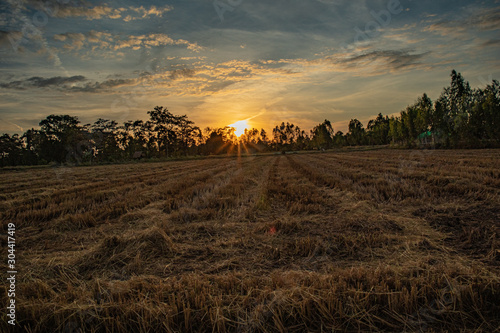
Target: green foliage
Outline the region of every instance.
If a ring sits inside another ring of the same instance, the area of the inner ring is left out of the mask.
[[[365,130],[361,122],[357,119],[351,119],[348,126],[347,140],[348,144],[352,146],[365,144],[366,141]]]
[[[41,128],[38,134],[40,136],[38,149],[40,157],[48,161],[54,161],[60,163],[67,161],[73,162],[77,160],[83,151],[82,146],[80,143],[83,138],[83,131],[79,124],[80,123],[77,117],[66,115],[49,115],[46,119],[42,120],[39,124]]]
[[[484,147],[497,146],[500,142],[500,98],[498,81],[494,81],[484,89],[471,89],[469,84],[460,73],[452,70],[450,86],[444,88],[442,93],[433,105],[429,97],[425,94],[413,104],[400,113],[400,117],[392,117],[389,121],[389,130],[388,135],[392,143],[401,144],[411,146],[423,144],[453,148],[468,147]]]
[[[323,123],[320,124],[313,128],[311,132],[311,140],[313,145],[319,149],[328,149],[333,147],[334,143],[334,130],[329,120],[325,119]]]
[[[389,139],[390,121],[387,115],[384,117],[380,112],[376,119],[369,121],[367,127],[368,132],[367,133],[367,140],[370,145],[384,145],[389,143]]]
[[[279,126],[276,126],[273,130],[273,138],[272,145],[275,151],[281,150],[284,151],[305,149],[308,145],[309,138],[307,137],[306,133],[297,126],[293,124],[287,122],[286,125],[283,121]]]

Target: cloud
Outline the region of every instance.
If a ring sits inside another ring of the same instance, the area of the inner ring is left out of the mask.
[[[22,33],[18,31],[11,31],[9,32],[0,30],[0,48],[3,48],[12,47],[11,39],[13,41],[18,40],[22,37]]]
[[[105,49],[109,49],[115,51],[130,48],[133,50],[139,50],[143,48],[149,48],[170,45],[179,45],[184,46],[191,51],[198,52],[203,49],[203,47],[183,39],[174,39],[165,34],[159,33],[154,33],[146,35],[131,35],[124,38],[119,35],[113,35],[109,33],[91,30],[90,32],[84,33],[69,33],[57,34],[53,36],[53,39],[58,41],[65,42],[64,48],[68,50],[79,50],[86,44],[93,44],[92,51],[96,48]]]
[[[65,4],[60,0],[47,0],[43,1],[33,0],[24,0],[23,3],[27,6],[44,11],[47,15],[58,18],[79,17],[85,18],[87,20],[112,19],[119,19],[123,18],[126,21],[145,19],[151,16],[161,17],[165,13],[170,11],[174,8],[170,6],[158,7],[153,5],[146,9],[144,6],[136,7],[126,7],[114,8],[104,3],[99,5],[93,6],[89,5],[83,1],[71,2]]]
[[[286,67],[296,64],[300,66],[304,64],[299,60],[282,59],[276,61],[272,60],[252,62],[251,61],[235,60],[228,61],[216,64],[217,65],[206,64],[197,69],[197,74],[206,76],[215,80],[228,79],[236,80],[250,78],[257,76],[268,75],[270,74],[280,76],[284,75],[297,74],[290,68]]]
[[[190,43],[189,41],[181,39],[175,40],[171,38],[166,34],[158,33],[160,34],[139,35],[133,36],[135,35],[128,36],[128,38],[124,40],[117,41],[113,47],[112,46],[113,50],[118,50],[124,48],[132,48],[133,50],[137,50],[143,48],[148,48],[160,46],[171,45],[185,45],[190,50],[197,51],[203,48],[195,43]]]
[[[10,6],[11,13],[10,14],[12,20],[11,24],[15,24],[17,21],[22,23],[23,28],[20,34],[15,35],[15,34],[10,35],[10,37],[15,37],[19,38],[14,41],[16,51],[23,51],[24,47],[18,45],[22,42],[24,42],[28,39],[32,40],[37,41],[41,44],[41,49],[45,52],[49,54],[49,59],[53,61],[55,66],[62,68],[62,64],[60,59],[58,55],[50,48],[46,39],[40,29],[39,29],[34,25],[35,21],[32,21],[32,18],[25,15],[22,11],[23,3],[12,0],[7,0],[7,2]]]
[[[112,88],[114,88],[133,85],[137,83],[137,79],[110,79],[100,82],[88,83],[82,86],[73,86],[68,90],[75,92],[83,92],[96,93],[109,91]]]
[[[218,92],[236,83],[238,81],[224,80],[220,80],[222,81],[211,82],[207,84],[200,86],[200,93],[207,95],[211,95],[213,93]]]
[[[116,9],[103,5],[92,7],[73,6],[67,5],[69,6],[58,6],[58,10],[54,10],[53,15],[58,18],[77,17],[83,17],[89,20],[93,20],[100,19],[104,18],[115,19],[121,18],[122,14],[121,13],[126,10],[123,8]]]
[[[84,46],[88,44],[98,44],[98,47],[102,48],[106,48],[110,46],[110,43],[113,39],[112,35],[108,33],[91,30],[90,32],[84,33],[69,33],[57,34],[53,36],[53,39],[57,41],[65,42],[63,47],[67,50],[79,50]]]
[[[66,34],[62,34],[56,35],[54,36],[54,40],[61,41],[71,40],[73,44],[66,44],[64,47],[67,49],[74,49],[78,50],[82,48],[86,39],[86,36],[82,33],[64,33]]]
[[[59,76],[48,78],[36,77],[32,77],[25,80],[12,81],[7,83],[0,84],[0,88],[24,90],[28,88],[34,88],[57,87],[61,88],[66,87],[69,85],[87,80],[84,76],[78,75],[79,76],[63,77]]]
[[[33,77],[23,80],[18,80],[0,84],[0,88],[22,90],[26,90],[32,88],[47,88],[69,92],[86,92],[95,93],[107,91],[113,88],[134,85],[137,81],[137,79],[108,79],[102,82],[87,82],[90,80],[81,74],[76,76],[66,77],[57,76],[48,78],[38,77]]]
[[[491,9],[483,10],[476,15],[472,16],[468,21],[471,25],[483,31],[494,31],[500,29],[500,7]]]
[[[453,22],[447,21],[441,21],[443,22],[436,23],[424,28],[424,31],[438,34],[442,36],[448,37],[461,38],[465,36],[468,31],[468,27],[457,25]]]
[[[482,47],[496,46],[500,46],[500,39],[491,39],[481,44]]]
[[[401,43],[404,45],[414,44],[419,43],[425,40],[425,39],[420,36],[415,36],[415,34],[411,33],[407,32],[409,33],[390,33],[383,36],[384,39],[388,41],[392,41],[394,42]]]
[[[421,61],[429,52],[417,54],[413,54],[412,51],[402,50],[377,50],[360,54],[351,53],[343,55],[339,54],[327,57],[323,60],[335,66],[333,67],[341,71],[353,71],[366,73],[366,75],[379,74],[416,68],[422,65]]]
[[[135,7],[137,8],[132,7],[129,9],[139,14],[141,16],[139,17],[132,17],[132,20],[139,19],[143,19],[148,17],[154,15],[161,18],[164,13],[172,10],[172,6],[166,6],[161,8],[155,7],[157,6],[152,6],[148,9],[147,9],[142,6],[138,7]]]
[[[493,31],[500,30],[500,7],[483,9],[476,9],[473,13],[462,19],[452,20],[441,20],[426,27],[424,31],[435,33],[447,37],[463,38],[468,36],[472,28],[473,29],[483,31]]]
[[[184,69],[179,69],[171,71],[169,78],[173,80],[184,77],[192,77],[196,72],[195,70],[186,68],[182,68]]]
[[[273,61],[254,61],[233,60],[219,63],[193,63],[194,69],[183,68],[170,71],[168,76],[158,74],[153,81],[157,84],[154,88],[164,93],[167,92],[171,96],[196,96],[227,95],[236,96],[254,82],[258,87],[262,81],[269,85],[278,85],[290,83],[296,78],[300,78],[302,74],[296,71],[300,69],[300,65],[292,63],[293,60]]]

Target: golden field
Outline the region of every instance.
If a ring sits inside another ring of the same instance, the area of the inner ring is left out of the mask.
[[[498,332],[500,324],[500,150],[381,150],[231,157],[166,162],[77,167],[11,168],[0,172],[0,213],[2,224],[2,271],[6,272],[7,223],[16,223],[17,298],[16,330],[31,332],[221,332],[450,331]],[[0,331],[12,330],[3,313]],[[6,283],[1,292],[2,304],[7,302]]]

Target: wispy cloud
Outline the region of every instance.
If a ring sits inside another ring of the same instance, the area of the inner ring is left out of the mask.
[[[500,7],[486,9],[482,8],[474,10],[465,17],[461,19],[442,19],[426,27],[424,30],[430,32],[438,34],[442,36],[460,38],[467,37],[471,33],[471,29],[483,31],[493,31],[500,30]]]
[[[145,48],[170,45],[177,45],[184,46],[191,51],[198,52],[204,48],[196,43],[193,43],[183,39],[174,39],[163,33],[156,33],[145,35],[131,35],[124,37],[120,35],[115,35],[105,32],[100,32],[91,30],[92,31],[85,33],[69,33],[57,34],[53,36],[53,40],[64,42],[63,48],[67,50],[79,50],[86,44],[94,50],[97,48],[102,49],[110,49],[115,51],[128,48],[134,50],[139,50]]]
[[[127,10],[124,8],[117,8],[117,9],[104,5],[91,7],[71,6],[63,6],[58,9],[54,14],[54,16],[59,18],[78,17],[83,17],[88,20],[95,20],[105,18],[114,19],[118,19],[122,17],[122,13]]]
[[[488,40],[482,43],[481,46],[483,47],[496,46],[500,46],[500,39],[492,39]]]
[[[2,88],[25,90],[28,88],[43,88],[50,87],[65,88],[72,84],[88,80],[84,76],[78,75],[79,76],[64,77],[58,76],[49,78],[37,77],[33,77],[23,80],[12,81],[7,83],[1,83],[0,86]]]
[[[5,48],[12,47],[11,39],[12,40],[17,40],[22,37],[22,33],[19,31],[1,31],[0,29],[0,48]]]
[[[343,71],[358,72],[363,74],[361,75],[378,75],[398,71],[413,69],[423,65],[422,61],[429,52],[421,53],[416,53],[412,50],[376,50],[367,52],[359,54],[355,53],[337,54],[325,58],[324,61],[333,65],[336,70]]]
[[[153,5],[148,8],[142,5],[138,7],[131,6],[129,7],[121,7],[115,8],[105,3],[97,5],[92,5],[84,1],[70,2],[65,3],[59,0],[47,0],[43,1],[35,0],[21,0],[20,2],[25,8],[29,7],[44,11],[49,16],[60,18],[69,18],[80,17],[89,20],[112,19],[122,19],[127,22],[134,20],[145,19],[151,16],[161,17],[165,13],[170,11],[174,8],[170,6],[157,7]]]
[[[33,22],[31,18],[26,15],[23,11],[24,2],[18,2],[14,0],[6,0],[10,8],[12,21],[22,22],[23,26],[21,32],[18,36],[10,35],[10,37],[19,37],[19,39],[26,37],[26,31],[30,31],[29,38],[41,44],[41,48],[44,52],[49,54],[49,59],[53,61],[55,66],[63,69],[61,61],[57,53],[50,48],[48,43],[41,30],[36,27]],[[18,45],[20,43],[13,43],[17,45],[13,47],[16,52],[21,50],[22,51],[24,50],[24,46]]]
[[[175,80],[184,77],[193,77],[193,76],[196,72],[195,70],[187,68],[181,68],[183,69],[178,69],[171,71],[169,77],[171,80]]]
[[[138,81],[138,79],[108,79],[101,82],[88,82],[91,80],[82,75],[75,75],[77,76],[63,77],[59,76],[47,78],[41,77],[31,77],[23,80],[19,80],[2,83],[0,83],[0,88],[9,89],[22,90],[42,88],[68,92],[81,92],[96,93],[107,92],[114,88],[135,85]]]
[[[149,16],[153,16],[162,17],[164,13],[165,13],[172,10],[173,8],[169,6],[166,6],[161,8],[154,6],[152,6],[148,9],[142,6],[138,7],[130,7],[129,9],[133,11],[139,15],[139,16],[128,15],[124,17],[124,21],[128,22],[131,21],[148,18]]]
[[[82,92],[97,93],[108,92],[110,89],[115,88],[127,86],[132,86],[137,83],[137,79],[109,79],[102,82],[87,83],[82,86],[74,86],[69,88],[70,91],[77,92]]]
[[[121,40],[116,40],[112,50],[118,50],[124,48],[131,48],[137,50],[143,48],[149,48],[157,46],[174,45],[184,45],[189,49],[193,51],[198,51],[203,48],[196,43],[190,43],[189,41],[182,39],[174,39],[165,34],[157,33],[158,34],[140,35],[133,35],[129,36],[125,39]]]

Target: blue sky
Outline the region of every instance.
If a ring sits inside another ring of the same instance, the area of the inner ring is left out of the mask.
[[[0,2],[0,133],[22,133],[50,114],[68,114],[78,116],[83,123],[92,123],[100,117],[120,122],[147,118],[147,111],[160,104],[176,114],[187,114],[199,127],[224,126],[246,118],[252,126],[269,130],[281,121],[290,121],[308,130],[325,119],[332,120],[335,130],[345,131],[350,118],[359,118],[364,124],[378,113],[397,114],[425,92],[434,100],[448,83],[451,69],[461,72],[473,87],[484,86],[493,79],[500,79],[500,1],[349,0],[273,1],[230,0],[134,1],[8,0]]]

